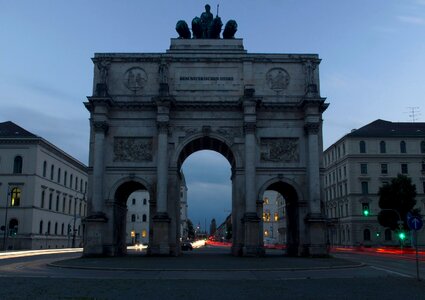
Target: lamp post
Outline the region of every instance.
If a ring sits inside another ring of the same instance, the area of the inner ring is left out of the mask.
[[[7,247],[7,243],[8,229],[7,221],[8,215],[8,206],[10,195],[11,195],[10,186],[8,186],[7,196],[6,198],[5,213],[4,230],[3,246],[3,250],[6,251]]]

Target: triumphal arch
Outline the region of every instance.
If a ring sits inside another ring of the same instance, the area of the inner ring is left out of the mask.
[[[319,80],[319,57],[315,54],[251,54],[244,49],[243,40],[233,37],[238,24],[229,21],[223,33],[224,38],[210,36],[201,18],[192,23],[193,37],[184,21],[177,24],[178,38],[172,39],[169,49],[163,53],[96,53],[94,57],[94,84],[93,93],[85,104],[90,113],[90,138],[88,216],[85,220],[84,256],[99,255],[112,256],[126,254],[126,200],[133,191],[143,189],[148,191],[150,196],[150,225],[148,254],[157,255],[180,255],[180,166],[189,155],[199,150],[208,149],[221,153],[230,163],[232,170],[232,212],[233,244],[231,252],[235,255],[263,255],[262,196],[265,190],[276,190],[286,199],[287,251],[290,255],[327,255],[326,238],[326,220],[322,212],[322,114],[328,105],[320,95]]]

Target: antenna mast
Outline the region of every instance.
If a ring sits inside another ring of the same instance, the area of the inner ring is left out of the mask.
[[[419,109],[419,107],[407,107],[409,110],[409,117],[410,117],[412,122],[416,122],[417,121],[420,114]]]

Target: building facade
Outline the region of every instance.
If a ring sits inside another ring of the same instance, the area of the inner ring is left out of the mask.
[[[127,212],[126,241],[127,245],[142,244],[148,244],[149,240],[149,193],[146,191],[134,191],[129,197],[127,201]]]
[[[2,227],[0,249],[32,249],[61,248],[82,245],[83,230],[81,220],[86,216],[87,206],[86,194],[87,188],[87,167],[83,164],[44,139],[39,137],[11,122],[2,122],[0,126],[0,223]]]
[[[425,123],[401,123],[378,120],[349,133],[325,150],[324,155],[325,176],[324,181],[325,204],[324,208],[330,221],[329,234],[329,244],[334,245],[361,246],[399,245],[399,240],[391,230],[381,227],[377,220],[377,214],[380,213],[378,191],[382,185],[388,183],[400,173],[410,177],[417,190],[417,206],[424,214],[425,206]],[[425,238],[420,230],[418,242],[425,245]],[[365,208],[369,208],[369,215],[364,217],[363,212]]]

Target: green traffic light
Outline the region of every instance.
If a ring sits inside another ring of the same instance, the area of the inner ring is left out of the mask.
[[[369,210],[365,209],[364,211],[363,209],[363,214],[364,216],[368,216],[369,214]]]
[[[406,237],[405,233],[404,232],[400,232],[398,235],[400,239],[400,240],[404,240]]]

